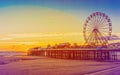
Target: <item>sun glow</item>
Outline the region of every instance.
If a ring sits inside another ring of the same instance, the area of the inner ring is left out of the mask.
[[[6,48],[5,49],[20,50],[24,50],[22,51],[26,50],[25,51],[29,49],[30,48],[38,46],[45,47],[49,44],[52,45],[53,45],[66,42],[75,43],[81,44],[83,40],[82,37],[80,40],[80,38],[82,35],[82,33],[58,33],[52,34],[48,33],[50,34],[46,34],[40,33],[42,34],[38,33],[30,33],[26,34],[28,33],[20,34],[21,33],[17,34],[9,34],[5,35],[0,38],[1,43],[0,44],[2,44],[0,47],[2,49]]]

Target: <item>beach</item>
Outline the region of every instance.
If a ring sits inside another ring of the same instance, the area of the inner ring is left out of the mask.
[[[114,75],[112,74],[117,75],[119,75],[120,74],[118,70],[120,69],[120,65],[119,62],[104,62],[88,60],[73,60],[57,59],[45,57],[35,56],[8,56],[4,57],[0,57],[0,75]],[[117,73],[118,71],[118,74],[114,74],[115,73]]]

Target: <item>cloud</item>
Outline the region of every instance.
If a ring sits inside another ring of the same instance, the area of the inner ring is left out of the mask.
[[[43,38],[50,38],[50,37],[53,37],[53,38],[58,38],[58,37],[72,37],[72,36],[75,36],[76,37],[76,36],[81,36],[82,35],[82,33],[21,33],[21,34],[19,33],[19,34],[6,34],[6,35],[2,35],[2,36],[0,36],[0,41],[28,41],[28,40],[31,41],[31,40],[38,40],[39,39],[40,40],[41,39],[42,42],[44,40],[45,41],[45,39],[43,39]],[[41,38],[42,38],[42,39]],[[27,40],[26,39],[27,39]]]
[[[110,38],[110,40],[120,40],[120,37],[116,35],[112,35]]]
[[[10,38],[6,37],[4,38],[0,38],[0,40],[12,40],[14,38]]]
[[[103,36],[99,38],[104,39],[109,39],[109,41],[118,40],[120,40],[120,37],[116,35],[111,35],[113,36]]]
[[[33,38],[38,37],[50,37],[63,36],[70,36],[83,35],[80,33],[55,33],[51,34],[53,33],[45,34],[40,33],[42,34],[38,33],[34,34],[36,33],[28,33],[30,34],[25,33],[23,34],[11,34],[7,35],[7,37],[14,38],[29,38],[33,37],[31,38],[35,37]]]

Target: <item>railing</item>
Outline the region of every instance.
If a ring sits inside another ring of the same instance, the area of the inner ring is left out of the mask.
[[[58,49],[60,50],[46,50],[36,51],[32,51],[28,54],[30,55],[39,56],[45,56],[55,58],[66,59],[70,59],[85,60],[100,60],[98,61],[105,60],[109,60],[116,61],[120,59],[119,54],[120,56],[120,50],[62,50]]]

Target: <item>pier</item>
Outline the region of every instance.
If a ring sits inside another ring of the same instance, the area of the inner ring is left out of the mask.
[[[44,56],[53,58],[64,59],[68,59],[83,60],[91,60],[106,61],[116,61],[120,60],[119,56],[120,54],[120,50],[73,50],[75,49],[71,50],[66,50],[58,49],[60,50],[56,49],[58,50],[52,49],[54,50],[49,49],[51,50],[37,50],[29,52],[28,55],[37,56]]]

